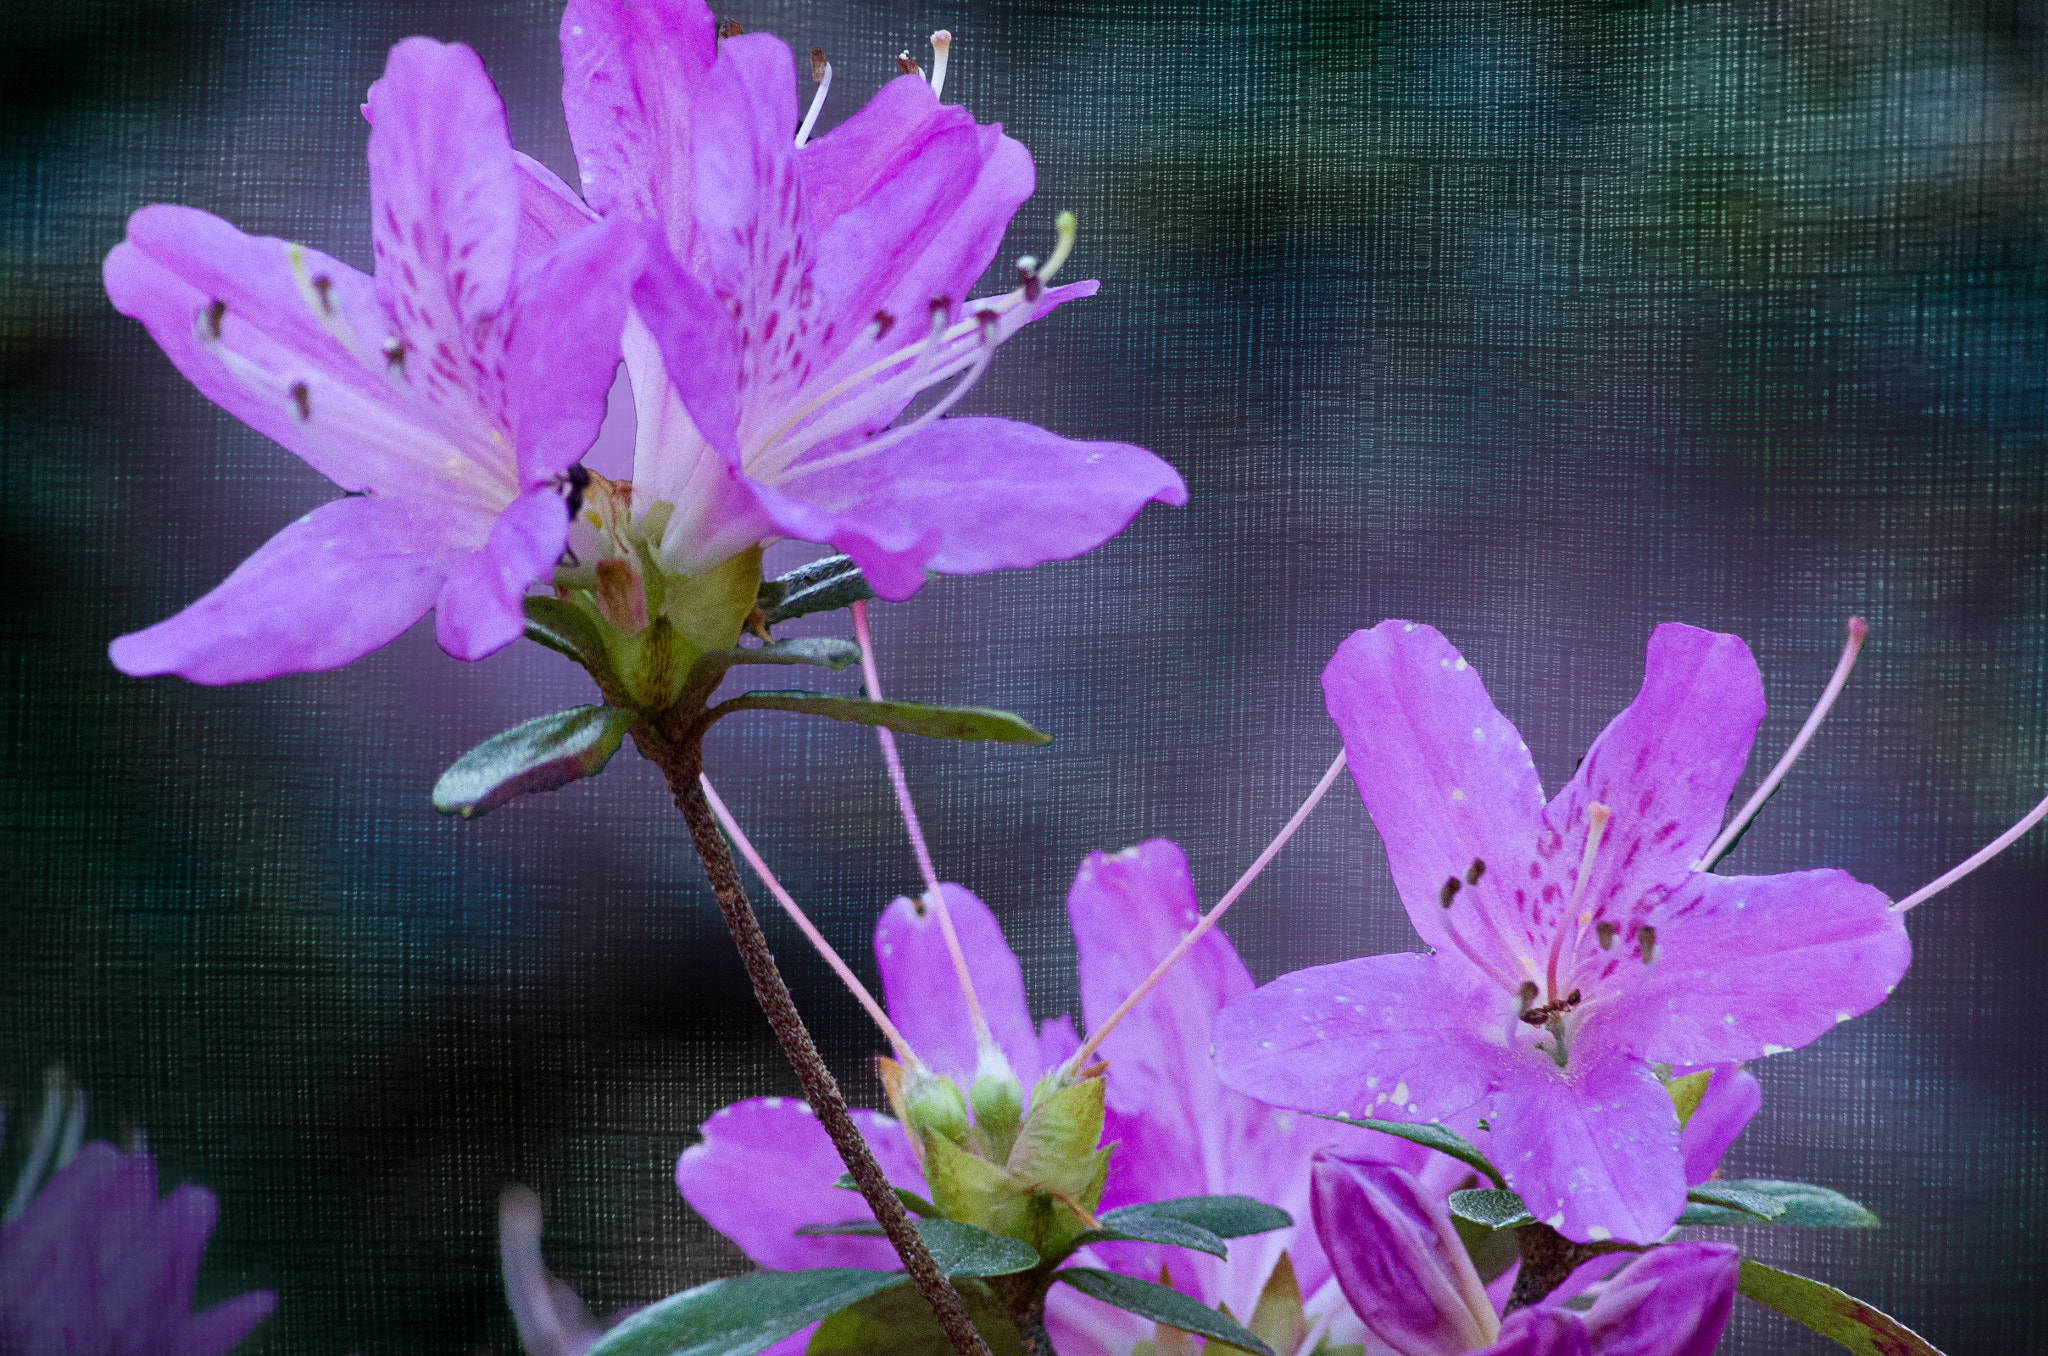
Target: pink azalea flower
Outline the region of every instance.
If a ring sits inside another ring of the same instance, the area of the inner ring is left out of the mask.
[[[1364,1327],[1373,1356],[1664,1356],[1708,1356],[1729,1320],[1741,1261],[1736,1247],[1717,1243],[1682,1243],[1651,1249],[1604,1283],[1584,1315],[1561,1308],[1564,1293],[1500,1319],[1454,1228],[1441,1193],[1430,1190],[1401,1168],[1369,1158],[1345,1157],[1326,1151],[1317,1155],[1314,1172],[1316,1227],[1344,1294]]]
[[[1907,966],[1911,947],[1882,894],[1836,870],[1741,878],[1700,872],[1695,863],[1714,837],[1765,708],[1757,665],[1739,638],[1668,624],[1652,635],[1642,691],[1597,740],[1566,787],[1546,804],[1526,745],[1457,651],[1434,629],[1394,620],[1348,638],[1324,672],[1325,693],[1410,918],[1433,952],[1359,959],[1288,974],[1226,1010],[1218,1022],[1217,1056],[1224,1082],[1262,1100],[1325,1114],[1443,1122],[1468,1130],[1486,1118],[1493,1160],[1533,1213],[1575,1240],[1654,1241],[1683,1211],[1688,1165],[1673,1107],[1650,1062],[1689,1066],[1749,1060],[1798,1047],[1882,1001]]]
[[[993,418],[942,419],[1016,329],[1096,286],[1044,287],[1059,259],[1022,262],[1015,290],[973,301],[967,291],[991,264],[1008,222],[1035,187],[1032,159],[1020,143],[946,105],[922,76],[901,76],[831,134],[806,143],[790,49],[768,34],[719,39],[704,0],[572,0],[563,19],[564,102],[588,206],[544,169],[523,161],[532,247],[571,235],[592,216],[643,224],[648,247],[623,345],[638,417],[632,518],[666,572],[692,576],[762,541],[783,536],[832,544],[851,554],[883,598],[909,597],[929,571],[966,574],[1076,556],[1112,537],[1148,502],[1184,503],[1181,478],[1153,454],[1123,443],[1070,441],[1029,424]],[[951,381],[951,389],[910,422],[892,428],[917,396]]]
[[[216,1218],[216,1200],[207,1188],[187,1183],[159,1199],[155,1165],[147,1153],[125,1154],[103,1142],[88,1143],[42,1187],[19,1217],[0,1226],[0,1351],[12,1353],[79,1352],[102,1356],[217,1356],[238,1344],[275,1306],[269,1291],[253,1291],[194,1313],[191,1306],[201,1257]]]
[[[1361,1139],[1360,1132],[1260,1105],[1218,1083],[1209,1054],[1210,1026],[1223,1004],[1252,990],[1251,977],[1219,930],[1207,935],[1106,1040],[1108,1125],[1104,1139],[1118,1143],[1101,1208],[1194,1195],[1241,1194],[1290,1210],[1299,1227],[1230,1240],[1228,1261],[1184,1249],[1125,1242],[1092,1245],[1075,1260],[1156,1281],[1163,1266],[1178,1289],[1248,1316],[1284,1250],[1289,1256],[1311,1317],[1350,1323],[1308,1221],[1310,1157],[1321,1144]],[[798,1237],[800,1225],[866,1217],[860,1197],[832,1186],[843,1170],[822,1129],[801,1102],[769,1097],[726,1107],[703,1124],[703,1141],[684,1152],[677,1167],[677,1183],[688,1202],[760,1265],[775,1268],[896,1265],[886,1241],[860,1237]],[[1082,863],[1067,904],[1079,955],[1082,1005],[1091,1023],[1100,1022],[1176,943],[1198,910],[1183,854],[1170,842],[1155,840],[1116,854],[1093,854]],[[898,898],[882,916],[874,943],[891,1018],[928,1066],[967,1084],[980,1059],[963,998],[933,914]],[[961,886],[943,886],[991,1034],[1026,1089],[1073,1054],[1079,1043],[1067,1017],[1032,1026],[1019,965],[988,908]],[[1153,1336],[1153,1325],[1056,1285],[1049,1296],[1048,1327],[1063,1356],[1114,1356]],[[921,1195],[926,1189],[909,1138],[889,1116],[855,1113],[890,1180]],[[1389,1154],[1421,1171],[1429,1154],[1387,1138]],[[807,1333],[778,1350],[800,1351]]]
[[[523,634],[522,594],[551,570],[567,539],[561,476],[595,439],[616,362],[625,281],[601,282],[633,260],[612,232],[592,232],[520,269],[514,251],[522,230],[520,185],[501,102],[473,51],[417,38],[398,44],[367,100],[375,278],[326,255],[275,238],[253,237],[198,209],[158,204],[137,212],[104,266],[105,285],[117,309],[141,321],[183,374],[211,400],[289,449],[349,493],[282,530],[212,591],[172,618],[112,642],[111,658],[127,674],[177,673],[201,683],[235,682],[344,665],[395,638],[432,609],[441,646],[459,659],[480,659]]]

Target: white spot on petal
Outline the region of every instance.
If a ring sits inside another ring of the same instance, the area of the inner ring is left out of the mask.
[[[1835,1020],[1837,1024],[1845,1023],[1851,1020],[1853,1014],[1845,1011],[1836,1013]]]
[[[1405,1081],[1398,1082],[1393,1094],[1393,1100],[1399,1103],[1406,1103],[1410,1097]]]
[[[1789,1052],[1790,1048],[1780,1045],[1766,1044],[1762,1046],[1762,1055],[1769,1056]]]
[[[781,1097],[769,1097],[762,1100],[762,1107],[771,1110],[776,1110],[781,1107],[783,1100]]]
[[[1733,1013],[1724,1016],[1724,1024],[1733,1026],[1737,1019]]]
[[[1564,1217],[1561,1210],[1547,1219],[1545,1223],[1553,1228],[1562,1228],[1564,1221]]]
[[[1465,799],[1465,794],[1463,790],[1458,788],[1454,788],[1451,793],[1451,799],[1455,802],[1463,802]]]
[[[1593,1225],[1588,1227],[1588,1237],[1591,1242],[1601,1242],[1609,1240],[1612,1236],[1611,1231],[1603,1226]]]
[[[1469,667],[1468,662],[1461,657],[1456,662],[1454,666],[1455,671],[1464,671]]]

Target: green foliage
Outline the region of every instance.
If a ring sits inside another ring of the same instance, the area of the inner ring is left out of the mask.
[[[635,711],[587,705],[527,721],[494,737],[461,756],[439,779],[432,793],[434,807],[444,814],[474,819],[522,795],[551,791],[603,770],[637,717]]]
[[[743,710],[780,710],[879,727],[930,738],[1029,745],[1047,745],[1053,738],[1013,714],[986,708],[931,705],[904,701],[875,701],[800,690],[750,691],[720,704],[715,710],[722,714]]]
[[[1942,1356],[1937,1349],[1895,1319],[1832,1286],[1743,1259],[1738,1292],[1773,1309],[1860,1356]]]
[[[1208,1230],[1168,1216],[1126,1215],[1122,1212],[1109,1212],[1121,1216],[1114,1223],[1106,1216],[1102,1218],[1103,1228],[1086,1230],[1073,1241],[1076,1247],[1100,1241],[1141,1241],[1196,1249],[1221,1258],[1227,1256],[1227,1247],[1223,1239]]]
[[[1519,1244],[1513,1228],[1495,1229],[1454,1214],[1452,1222],[1482,1283],[1489,1284],[1507,1271],[1519,1257]]]
[[[937,1217],[940,1213],[936,1206],[924,1198],[902,1187],[894,1187],[894,1193],[911,1213],[924,1217]],[[846,1190],[858,1192],[859,1188],[850,1173],[844,1173],[835,1181],[834,1186]]]
[[[955,1356],[951,1345],[923,1297],[907,1282],[863,1299],[825,1319],[806,1347],[807,1356]],[[1013,1325],[982,1286],[972,1282],[958,1286],[971,1317],[991,1349],[992,1356],[1022,1356],[1022,1347]]]
[[[841,1268],[826,1268],[789,1272],[764,1271],[715,1281],[671,1296],[636,1313],[605,1334],[587,1356],[749,1356],[835,1312],[903,1282],[902,1272]]]
[[[1071,1285],[1092,1298],[1171,1327],[1222,1342],[1258,1356],[1276,1356],[1266,1343],[1234,1320],[1169,1287],[1094,1268],[1070,1267],[1054,1272],[1054,1279]]]
[[[836,555],[811,562],[793,571],[760,583],[755,602],[765,615],[766,624],[770,626],[811,613],[838,609],[875,596],[871,587],[848,555]]]
[[[986,1277],[1010,1274],[1031,1269],[1040,1262],[1037,1250],[1021,1240],[994,1234],[967,1223],[946,1219],[922,1219],[915,1222],[916,1229],[942,1272],[955,1277]]]
[[[1454,1217],[1491,1229],[1507,1229],[1536,1222],[1517,1193],[1505,1189],[1471,1189],[1450,1192],[1449,1207]]]
[[[1227,1255],[1224,1240],[1290,1226],[1293,1222],[1288,1213],[1244,1196],[1222,1195],[1184,1198],[1131,1205],[1106,1212],[1098,1217],[1103,1228],[1089,1230],[1074,1240],[1075,1247],[1097,1241],[1142,1241],[1192,1248],[1221,1257]]]
[[[1448,1127],[1436,1122],[1420,1123],[1395,1122],[1368,1118],[1355,1118],[1341,1115],[1323,1118],[1396,1136],[1444,1153],[1474,1168],[1500,1188],[1505,1190],[1505,1181],[1501,1175],[1476,1147]]]
[[[1881,1221],[1864,1206],[1831,1189],[1804,1183],[1757,1179],[1707,1182],[1689,1190],[1688,1199],[1692,1202],[1678,1221],[1682,1225],[1755,1225],[1770,1224],[1806,1227],[1871,1228]]]

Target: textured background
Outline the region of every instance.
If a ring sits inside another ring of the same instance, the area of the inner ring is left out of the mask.
[[[1283,819],[1335,750],[1315,676],[1342,635],[1392,614],[1433,621],[1464,647],[1554,783],[1636,684],[1648,629],[1669,618],[1742,633],[1758,651],[1773,704],[1759,762],[1775,757],[1819,690],[1852,610],[1874,624],[1860,672],[1820,739],[1730,865],[1757,872],[1836,864],[1899,897],[1977,847],[2048,790],[2048,240],[2048,27],[2032,5],[1894,0],[1698,4],[757,3],[727,12],[835,58],[834,122],[893,73],[889,57],[943,24],[958,36],[950,94],[1027,141],[1042,178],[1006,252],[1043,251],[1058,207],[1084,221],[1073,271],[1105,289],[1012,344],[968,406],[1151,445],[1183,469],[1193,494],[1083,562],[934,586],[876,619],[891,694],[1012,707],[1059,735],[1051,750],[908,749],[942,869],[997,906],[1045,1016],[1074,1003],[1063,890],[1084,851],[1172,835],[1212,899]],[[0,773],[0,1076],[21,1098],[58,1059],[95,1093],[94,1132],[144,1125],[168,1178],[206,1181],[222,1199],[207,1292],[274,1286],[281,1306],[252,1349],[275,1353],[513,1350],[495,1273],[494,1197],[516,1178],[548,1199],[550,1256],[601,1312],[733,1270],[740,1260],[675,1198],[668,1173],[699,1120],[727,1099],[791,1089],[651,768],[628,754],[601,780],[464,825],[434,815],[426,791],[454,755],[513,721],[586,699],[577,670],[531,645],[468,668],[442,657],[424,628],[348,670],[223,691],[118,677],[103,646],[194,598],[279,526],[332,495],[316,475],[203,402],[100,293],[97,264],[136,205],[173,200],[368,263],[361,95],[391,42],[414,31],[475,44],[504,88],[517,142],[568,174],[551,1],[468,4],[75,0],[0,17],[0,339],[5,773]],[[2048,1348],[2041,1218],[2048,1213],[2048,833],[1913,916],[1916,963],[1891,1003],[1813,1046],[1760,1067],[1768,1101],[1729,1167],[1834,1184],[1890,1221],[1879,1233],[1757,1238],[1757,1252],[1871,1298],[1958,1355]],[[717,735],[713,768],[747,825],[849,955],[914,872],[866,734],[766,715]],[[1256,975],[1413,944],[1356,795],[1335,794],[1229,922]],[[768,926],[851,1091],[873,1105],[872,1034],[787,927]],[[1729,1352],[1833,1350],[1745,1302]]]

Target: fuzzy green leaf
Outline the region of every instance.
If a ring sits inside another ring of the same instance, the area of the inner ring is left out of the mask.
[[[1831,1286],[1744,1259],[1741,1264],[1739,1292],[1861,1356],[1942,1356],[1938,1350],[1899,1321]]]
[[[871,587],[848,555],[836,555],[814,561],[786,574],[762,582],[757,593],[757,605],[764,610],[766,624],[772,625],[811,613],[838,609],[875,596]]]
[[[602,662],[603,644],[596,622],[585,612],[571,603],[555,597],[530,596],[523,599],[525,636],[587,666]]]
[[[1222,1239],[1252,1235],[1290,1226],[1295,1222],[1287,1212],[1242,1195],[1216,1195],[1179,1198],[1131,1205],[1106,1212],[1099,1217],[1103,1223],[1121,1228],[1138,1219],[1168,1219],[1194,1226]]]
[[[1879,1225],[1879,1219],[1864,1206],[1831,1189],[1810,1184],[1759,1179],[1707,1182],[1689,1190],[1690,1203],[1678,1223],[1689,1226],[1762,1225],[1769,1224],[1802,1227],[1870,1228]],[[1711,1188],[1740,1191],[1744,1201],[1768,1201],[1779,1209],[1763,1219],[1744,1202],[1721,1203],[1705,1193]]]
[[[1262,1356],[1275,1356],[1266,1343],[1232,1319],[1172,1288],[1095,1268],[1071,1267],[1054,1272],[1054,1279],[1064,1281],[1094,1299],[1187,1332],[1195,1333]]]
[[[487,813],[521,795],[552,791],[603,770],[638,715],[633,710],[586,705],[527,721],[490,739],[460,757],[439,779],[432,794],[434,807],[444,814],[472,818]]]
[[[1741,1211],[1767,1221],[1772,1220],[1785,1213],[1786,1206],[1773,1196],[1762,1192],[1747,1190],[1744,1182],[1722,1180],[1702,1183],[1688,1189],[1687,1201]]]
[[[720,704],[715,710],[721,714],[742,710],[781,710],[891,729],[899,732],[943,739],[1031,745],[1049,744],[1052,738],[1014,714],[985,708],[930,705],[903,701],[875,701],[800,690],[748,692]]]
[[[904,1281],[902,1272],[841,1268],[826,1268],[786,1272],[762,1271],[715,1281],[671,1296],[636,1313],[603,1335],[587,1356],[749,1356],[817,1321]]]
[[[1519,1258],[1519,1245],[1514,1229],[1494,1229],[1454,1214],[1452,1222],[1482,1283],[1489,1284],[1507,1271]]]
[[[806,1356],[955,1356],[954,1350],[923,1297],[907,1283],[861,1300],[826,1319],[806,1347]],[[1022,1356],[1022,1349],[1014,1327],[982,1285],[971,1281],[956,1285],[967,1305],[969,1314],[994,1356]]]
[[[956,1277],[992,1277],[1028,1270],[1037,1265],[1040,1260],[1036,1250],[1024,1241],[992,1233],[967,1223],[945,1219],[922,1219],[915,1222],[916,1229],[943,1274]]]
[[[1396,1122],[1367,1118],[1356,1118],[1339,1115],[1321,1118],[1387,1133],[1444,1153],[1474,1168],[1504,1191],[1506,1183],[1501,1175],[1476,1147],[1448,1127],[1436,1122],[1418,1123]]]
[[[1227,1256],[1227,1247],[1223,1239],[1207,1229],[1165,1215],[1151,1216],[1141,1214],[1121,1217],[1113,1223],[1105,1216],[1102,1220],[1105,1228],[1085,1230],[1073,1241],[1076,1247],[1103,1241],[1141,1241],[1196,1249],[1221,1258]]]
[[[910,1212],[921,1217],[938,1217],[940,1213],[937,1207],[923,1197],[902,1187],[893,1187],[895,1194]],[[833,1185],[838,1188],[856,1192],[860,1190],[851,1173],[847,1172],[841,1174]]]
[[[1449,1207],[1453,1216],[1492,1229],[1506,1229],[1536,1222],[1517,1193],[1505,1189],[1470,1189],[1450,1192]]]

